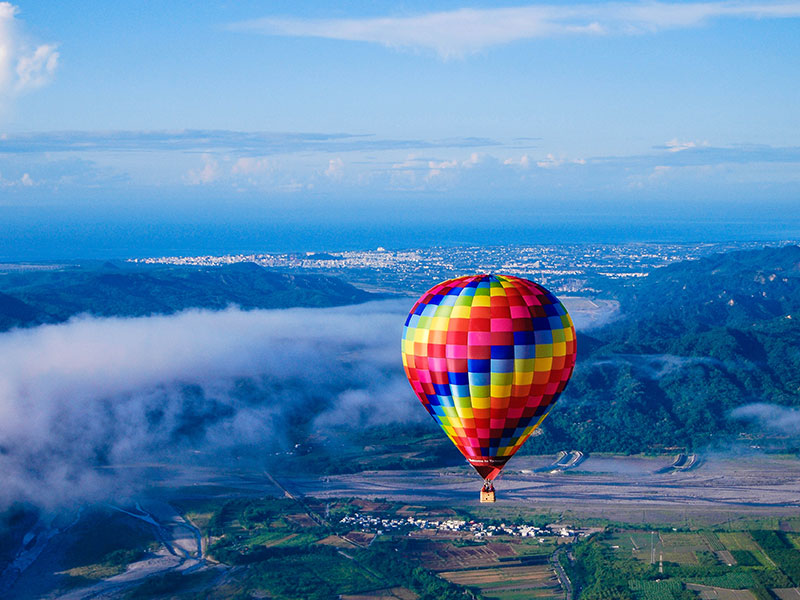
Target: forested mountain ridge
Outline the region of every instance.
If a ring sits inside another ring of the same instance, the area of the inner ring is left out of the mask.
[[[588,335],[579,336],[579,361],[567,390],[543,426],[543,435],[532,439],[525,450],[533,452],[568,446],[590,451],[641,452],[676,447],[695,449],[720,441],[726,443],[740,436],[774,434],[786,448],[796,445],[791,432],[767,431],[736,417],[735,408],[760,403],[800,408],[800,247],[788,246],[716,255],[655,270],[640,282],[612,290],[621,303],[622,319]]]
[[[68,267],[44,271],[10,271],[0,275],[0,331],[16,327],[62,322],[77,314],[86,313],[98,316],[142,316],[154,314],[168,314],[190,308],[221,309],[233,304],[246,309],[259,308],[316,307],[342,305],[362,302],[378,297],[335,278],[321,275],[300,275],[277,273],[251,263],[240,263],[216,267],[169,266],[119,266],[111,263]]]
[[[679,262],[663,268],[653,270],[648,276],[630,285],[619,286],[611,291],[621,303],[624,320],[603,333],[629,342],[653,344],[654,349],[669,343],[671,339],[689,332],[700,332],[721,326],[742,327],[773,318],[791,316],[800,318],[800,246],[786,246],[781,248],[773,248],[717,254],[700,260]]]

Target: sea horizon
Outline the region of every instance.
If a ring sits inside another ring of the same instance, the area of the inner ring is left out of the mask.
[[[793,223],[709,220],[665,222],[661,221],[614,220],[610,219],[567,223],[515,224],[503,223],[447,224],[375,223],[368,225],[349,223],[244,223],[219,225],[211,223],[163,222],[154,224],[117,222],[75,226],[63,223],[32,224],[27,227],[19,225],[0,231],[0,262],[108,260],[178,256],[371,250],[381,247],[390,250],[435,247],[524,245],[618,244],[645,243],[703,244],[749,242],[778,243],[800,239],[800,227]]]

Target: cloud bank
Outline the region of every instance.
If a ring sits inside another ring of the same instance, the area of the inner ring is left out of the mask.
[[[408,301],[387,301],[358,306],[328,309],[189,311],[175,315],[128,319],[77,318],[67,323],[0,334],[0,474],[0,510],[16,501],[30,502],[45,508],[133,492],[142,481],[121,479],[115,470],[102,467],[164,461],[178,464],[196,459],[224,465],[232,451],[251,461],[262,461],[320,427],[341,424],[365,425],[425,418],[405,379],[399,359],[398,342]]]
[[[554,197],[584,202],[594,210],[605,210],[603,202],[617,202],[621,196],[673,204],[680,197],[690,209],[706,201],[722,208],[733,200],[769,204],[772,214],[785,210],[784,202],[796,198],[800,179],[800,147],[745,144],[718,146],[707,142],[676,140],[651,146],[647,152],[627,155],[597,155],[532,148],[523,150],[512,144],[486,140],[395,140],[366,136],[312,139],[317,135],[198,131],[177,132],[47,132],[0,135],[0,202],[0,206],[33,207],[50,204],[71,212],[101,198],[115,206],[134,197],[155,199],[170,212],[197,205],[198,193],[206,195],[206,206],[228,220],[233,213],[228,203],[242,209],[258,206],[258,210],[290,210],[295,202],[322,201],[322,205],[355,197],[397,212],[412,194],[438,194],[437,206],[457,205],[466,198],[488,210],[499,199],[524,207]],[[38,228],[50,215],[39,212],[33,221]],[[341,207],[339,215],[353,214],[351,206]],[[294,199],[289,203],[273,201],[277,197]],[[425,221],[432,213],[425,210],[421,217]],[[212,208],[211,200],[225,203]],[[792,238],[791,232],[779,236]]]
[[[800,2],[697,2],[675,3],[653,2],[611,2],[613,3],[536,5],[504,8],[474,9],[469,8],[411,16],[345,19],[310,19],[269,17],[241,22],[229,26],[234,30],[286,36],[309,37],[376,43],[390,47],[432,50],[445,59],[462,57],[493,46],[531,38],[572,35],[626,35],[652,33],[667,29],[697,27],[719,18],[755,19],[800,17]]]
[[[533,191],[561,194],[566,190],[583,198],[588,191],[606,193],[611,189],[625,193],[632,189],[667,190],[680,194],[688,186],[709,185],[718,186],[728,184],[757,183],[763,196],[763,184],[781,182],[796,186],[800,147],[747,144],[720,146],[704,141],[674,139],[651,147],[648,152],[629,155],[572,155],[529,146],[520,149],[516,141],[468,137],[443,139],[405,139],[343,133],[249,132],[226,130],[184,130],[176,131],[52,131],[0,134],[0,186],[18,196],[33,192],[40,198],[43,191],[54,194],[113,189],[130,193],[131,185],[157,191],[162,196],[165,185],[181,190],[207,188],[236,195],[254,191],[364,194],[420,192],[455,193],[467,196],[503,194],[525,199]]]
[[[118,131],[50,131],[4,134],[0,140],[0,154],[22,154],[64,152],[189,152],[202,153],[223,151],[243,156],[253,156],[317,151],[325,152],[401,150],[412,148],[466,148],[498,145],[496,141],[484,138],[467,137],[438,140],[403,139],[387,139],[369,135],[342,133],[318,133],[218,130],[199,130]]]

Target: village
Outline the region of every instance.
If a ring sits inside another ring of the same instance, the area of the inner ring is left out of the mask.
[[[405,518],[397,518],[383,517],[367,514],[355,513],[339,519],[341,524],[352,526],[364,532],[373,532],[378,535],[397,532],[412,532],[416,530],[432,530],[440,532],[471,532],[478,539],[501,535],[515,537],[542,538],[549,537],[559,537],[576,539],[589,534],[593,531],[586,529],[574,529],[570,526],[559,524],[553,524],[542,527],[526,524],[513,524],[501,523],[497,525],[471,520],[456,519],[434,520],[409,516]]]

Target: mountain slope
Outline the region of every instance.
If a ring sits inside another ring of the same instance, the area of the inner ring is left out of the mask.
[[[769,443],[788,449],[799,443],[796,432],[767,429],[762,422],[736,419],[736,408],[753,404],[775,405],[767,410],[778,411],[800,406],[800,247],[788,247],[729,253],[655,270],[641,282],[614,290],[626,318],[578,339],[583,346],[571,383],[543,427],[544,435],[531,439],[525,451],[532,452],[570,447],[599,451],[660,451],[671,447],[698,448],[737,436],[773,437]]]
[[[232,304],[248,309],[258,308],[318,307],[360,303],[377,297],[336,278],[318,275],[296,275],[276,273],[251,263],[240,263],[218,267],[119,267],[109,264],[41,272],[18,272],[7,274],[0,278],[0,330],[43,323],[61,322],[76,314],[87,313],[99,316],[142,316],[152,314],[167,314],[190,308],[220,309]]]
[[[722,326],[745,327],[764,320],[795,314],[800,317],[800,246],[786,246],[785,247],[717,254],[700,260],[680,262],[651,272],[647,277],[633,285],[621,287],[613,291],[621,303],[622,311],[626,318],[609,330],[632,340],[645,340],[658,346],[666,340],[690,331],[703,331]],[[638,335],[630,330],[637,329]]]

